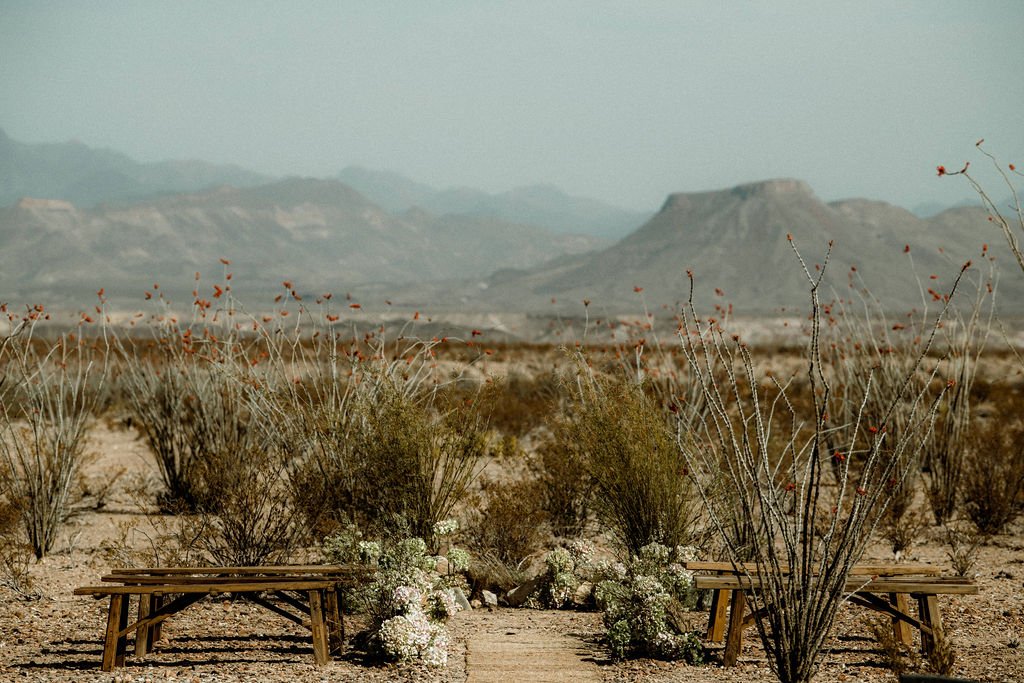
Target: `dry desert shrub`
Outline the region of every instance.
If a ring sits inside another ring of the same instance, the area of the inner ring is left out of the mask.
[[[498,383],[493,400],[489,407],[489,426],[501,433],[518,438],[523,437],[546,423],[549,415],[559,408],[564,399],[561,385],[552,373],[543,373],[532,377],[521,372],[511,372],[504,380]]]
[[[896,676],[900,677],[909,672],[919,670],[922,664],[920,655],[911,647],[900,642],[895,636],[891,622],[887,619],[871,618],[868,622],[868,628],[880,649],[885,663]]]
[[[389,536],[407,528],[410,533],[431,541],[435,523],[449,517],[480,470],[487,448],[481,393],[451,389],[461,380],[459,371],[439,377],[436,354],[449,340],[422,341],[400,337],[391,342],[376,334],[348,339],[320,325],[317,318],[300,308],[303,323],[287,330],[259,328],[266,361],[254,365],[244,385],[261,423],[275,425],[292,451],[286,477],[293,507],[299,511],[307,534],[316,539],[354,522],[359,530],[373,537]],[[327,320],[338,318],[328,312]]]
[[[508,481],[493,479],[482,479],[481,484],[480,502],[470,514],[466,527],[467,543],[477,556],[490,558],[507,567],[511,574],[516,574],[541,550],[547,539],[546,516],[541,503],[541,489],[537,480],[529,477]]]
[[[927,485],[925,491],[937,524],[943,524],[953,516],[959,504],[967,456],[970,451],[974,426],[971,398],[974,381],[992,325],[995,298],[985,292],[993,291],[991,287],[977,286],[977,294],[973,305],[966,314],[958,310],[954,310],[942,331],[946,355],[944,373],[951,383],[939,406],[936,422],[923,456],[922,465]]]
[[[531,464],[539,498],[537,502],[546,515],[548,523],[556,536],[567,538],[579,538],[589,526],[593,504],[595,481],[588,464],[588,456],[583,445],[573,438],[574,428],[570,422],[557,418],[551,425],[551,433],[539,445]]]
[[[0,499],[0,584],[17,593],[26,596],[30,595],[33,583],[29,571],[29,564],[33,554],[32,547],[24,541],[20,511],[8,501]]]
[[[1003,402],[1000,419],[992,420],[975,434],[965,464],[962,493],[964,512],[981,534],[990,535],[1001,533],[1024,511],[1024,423],[1020,422],[1024,414],[1024,402],[1018,396],[1013,400]]]
[[[158,501],[165,510],[196,511],[208,506],[218,494],[212,482],[229,463],[220,461],[255,447],[256,436],[250,425],[252,419],[243,386],[233,375],[233,368],[187,354],[179,354],[171,341],[162,345],[156,358],[138,355],[134,346],[121,345],[122,382],[126,390],[126,400],[132,411],[134,423],[145,438],[153,454],[165,488]]]
[[[223,454],[217,459],[218,468],[208,473],[206,483],[216,492],[199,511],[197,518],[204,531],[197,535],[199,547],[217,564],[228,566],[256,566],[267,564],[287,563],[299,539],[299,526],[296,519],[297,514],[290,504],[285,473],[288,461],[287,449],[278,444],[264,443],[246,451]]]
[[[70,514],[70,499],[79,477],[84,458],[84,438],[100,395],[106,372],[106,354],[102,344],[89,344],[74,333],[61,335],[51,342],[37,339],[35,335],[35,319],[26,319],[13,335],[1,341],[0,360],[6,367],[0,390],[0,495],[19,511],[28,541],[36,557],[41,558],[52,550],[60,527]]]
[[[356,468],[367,478],[362,483],[361,504],[357,512],[365,517],[370,525],[384,523],[390,518],[405,518],[414,536],[433,542],[433,530],[437,523],[450,517],[456,506],[466,495],[471,483],[479,475],[487,447],[484,418],[479,411],[477,402],[458,401],[447,405],[434,391],[424,396],[411,393],[393,375],[369,369],[362,377],[353,399],[354,427],[350,434],[350,447]]]
[[[191,319],[173,314],[163,299],[164,311],[153,323],[151,340],[127,335],[116,341],[123,389],[135,423],[152,450],[164,487],[157,499],[162,510],[179,514],[183,527],[157,534],[177,538],[185,556],[201,555],[208,562],[249,565],[287,560],[298,538],[299,526],[289,499],[287,470],[295,454],[286,423],[266,413],[252,389],[261,379],[251,365],[261,355],[260,336],[242,331],[240,310],[231,295],[215,306],[197,298]]]
[[[774,376],[768,389],[762,389],[750,349],[738,339],[731,339],[713,322],[699,320],[688,306],[679,337],[709,406],[708,416],[697,425],[683,425],[678,442],[712,523],[724,540],[730,561],[753,560],[761,587],[751,593],[758,631],[774,672],[784,683],[808,682],[815,673],[838,608],[847,597],[845,585],[853,566],[858,562],[893,497],[892,482],[900,483],[917,464],[946,386],[930,391],[932,381],[916,381],[919,371],[930,380],[938,369],[926,361],[942,317],[935,321],[910,370],[892,387],[881,388],[892,398],[880,407],[878,422],[866,423],[864,411],[879,378],[870,372],[863,382],[864,395],[850,390],[852,422],[836,427],[826,420],[833,408],[832,384],[821,345],[822,307],[817,293],[828,262],[813,276],[794,245],[795,253],[810,285],[811,327],[806,349],[806,381],[796,385]],[[796,391],[806,392],[805,400],[812,405],[811,422],[802,421],[789,395]],[[886,428],[897,409],[906,410],[907,426],[892,434]],[[724,476],[736,493],[733,500],[717,497]],[[776,424],[788,424],[783,439],[773,438],[771,431]],[[726,368],[727,381],[721,382],[708,369]]]

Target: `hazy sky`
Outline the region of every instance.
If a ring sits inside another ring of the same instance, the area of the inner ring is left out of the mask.
[[[14,2],[0,0],[0,127],[25,142],[78,141],[116,149],[144,162],[181,157],[235,163],[267,173],[327,176],[352,163],[393,170],[437,186],[468,185],[494,191],[540,182],[633,208],[654,210],[669,192],[719,188],[781,175],[806,179],[825,200],[858,195],[909,205],[927,201],[952,201],[968,195],[963,182],[935,177],[934,166],[981,160],[972,146],[979,136],[1006,161],[1024,162],[1024,2],[775,2],[490,2],[482,1],[247,2]]]

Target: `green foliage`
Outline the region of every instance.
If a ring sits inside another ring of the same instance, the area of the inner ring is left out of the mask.
[[[355,390],[352,403],[352,423],[346,453],[350,476],[354,478],[351,517],[364,528],[383,528],[393,532],[393,519],[406,519],[411,534],[433,542],[434,525],[450,516],[457,503],[465,497],[470,484],[478,474],[486,448],[482,421],[473,404],[458,402],[448,407],[436,405],[432,400],[433,395],[419,395],[406,391],[400,380],[386,374],[369,371]]]
[[[565,437],[583,456],[595,488],[594,506],[599,518],[613,533],[629,554],[636,554],[649,543],[659,543],[670,546],[685,545],[694,542],[699,515],[695,491],[683,458],[675,444],[675,435],[664,415],[638,384],[599,377],[580,363],[576,395],[565,431]]]

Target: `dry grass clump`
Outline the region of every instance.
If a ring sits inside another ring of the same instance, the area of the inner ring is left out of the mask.
[[[24,541],[20,511],[8,501],[0,499],[0,584],[21,595],[28,595],[32,587],[32,581],[29,572],[29,564],[33,549]]]
[[[516,370],[498,383],[488,411],[489,426],[505,435],[521,438],[547,423],[550,415],[559,409],[564,401],[563,389],[556,376],[550,373],[544,373],[532,377]]]

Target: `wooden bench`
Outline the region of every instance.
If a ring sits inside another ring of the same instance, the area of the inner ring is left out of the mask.
[[[933,648],[935,632],[941,632],[942,624],[937,597],[941,594],[977,594],[978,587],[968,579],[939,577],[940,569],[926,565],[876,565],[859,565],[852,570],[844,588],[850,602],[887,615],[891,618],[896,639],[907,646],[912,643],[911,626],[920,630],[922,650],[927,653]],[[726,646],[722,662],[728,667],[736,664],[742,645],[742,630],[756,619],[758,615],[746,613],[746,591],[761,589],[756,564],[734,566],[730,563],[690,562],[685,565],[689,570],[713,572],[712,576],[695,576],[695,588],[713,591],[707,638],[713,642],[720,642],[726,635]],[[910,598],[917,600],[918,618],[910,615]],[[728,623],[726,619],[727,606],[730,610]]]
[[[128,634],[135,633],[135,654],[140,657],[152,651],[153,643],[160,638],[160,627],[166,619],[205,598],[230,594],[247,600],[310,630],[316,664],[321,665],[330,660],[332,653],[340,652],[345,638],[343,617],[345,589],[369,576],[369,568],[338,565],[306,565],[300,566],[244,567],[161,567],[115,570],[100,579],[106,585],[81,587],[74,590],[75,595],[90,595],[98,599],[110,597],[101,669],[105,671],[124,665]],[[137,620],[129,624],[130,600],[133,595],[138,597]]]

